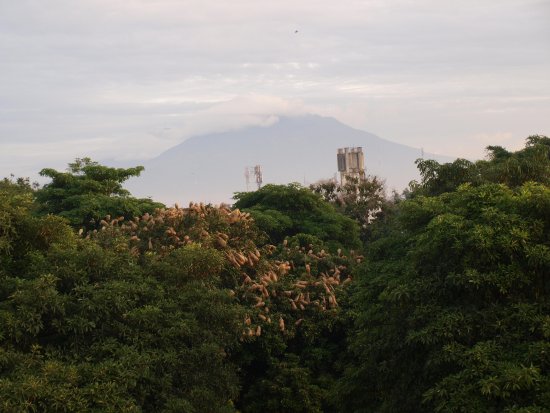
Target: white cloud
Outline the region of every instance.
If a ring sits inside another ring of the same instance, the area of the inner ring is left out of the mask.
[[[525,136],[534,133],[550,134],[548,115],[550,111],[550,33],[548,4],[537,0],[468,0],[452,3],[435,0],[351,0],[341,3],[325,0],[290,1],[244,0],[225,2],[202,0],[78,0],[47,0],[0,1],[0,77],[0,176],[19,164],[42,161],[35,169],[52,164],[82,148],[90,155],[124,158],[152,156],[192,135],[271,123],[279,116],[313,112],[331,116],[394,141],[456,156],[482,156],[486,139],[500,139],[500,133],[510,134],[509,145],[521,145]]]
[[[237,96],[229,100],[218,102],[204,109],[182,115],[181,121],[182,125],[170,131],[170,135],[181,141],[192,136],[238,129],[250,126],[268,126],[276,122],[279,116],[298,116],[307,113],[305,105],[300,100],[288,100],[273,96],[250,94],[249,95]]]

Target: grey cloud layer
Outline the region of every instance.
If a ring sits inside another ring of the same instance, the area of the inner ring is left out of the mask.
[[[333,115],[346,122],[392,140],[458,156],[480,156],[486,139],[500,139],[516,147],[529,133],[549,133],[550,95],[550,9],[547,1],[515,0],[469,0],[453,3],[433,0],[415,1],[224,1],[25,1],[0,1],[0,133],[2,176],[24,164],[33,167],[40,158],[28,153],[44,153],[41,166],[65,163],[75,156],[92,155],[126,157],[152,156],[190,134],[263,121],[272,114],[307,111]]]

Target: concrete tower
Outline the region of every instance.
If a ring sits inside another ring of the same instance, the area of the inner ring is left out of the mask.
[[[364,180],[366,175],[365,173],[364,158],[362,147],[348,147],[344,148],[339,148],[337,152],[337,157],[338,171],[340,174],[340,184],[345,185],[347,179],[354,178],[360,181]]]

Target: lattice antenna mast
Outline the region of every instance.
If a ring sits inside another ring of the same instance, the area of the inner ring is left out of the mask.
[[[256,165],[254,168],[254,172],[256,183],[258,187],[258,191],[260,189],[263,182],[262,172],[261,167],[261,165]]]
[[[245,178],[246,182],[246,190],[249,191],[250,189],[251,177],[254,176],[254,180],[256,184],[258,189],[260,189],[263,182],[263,177],[262,172],[261,165],[257,165],[253,167],[246,167],[244,173]]]

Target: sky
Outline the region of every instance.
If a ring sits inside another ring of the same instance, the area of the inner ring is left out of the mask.
[[[440,0],[233,0],[229,2],[205,0],[0,0],[0,175],[32,176],[43,167],[63,168],[77,156],[128,161],[152,158],[190,136],[276,122],[277,117],[310,113],[331,116],[347,124],[395,142],[454,157],[483,158],[486,145],[501,145],[513,150],[521,148],[527,135],[550,133],[550,0],[463,0],[459,2]]]

